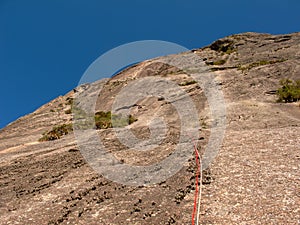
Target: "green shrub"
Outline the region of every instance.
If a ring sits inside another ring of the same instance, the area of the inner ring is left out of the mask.
[[[213,64],[214,65],[224,65],[226,62],[226,60],[225,60],[221,59],[223,60],[214,61]]]
[[[110,111],[106,112],[100,111],[95,113],[95,121],[96,129],[105,129],[115,127],[124,127],[128,125],[133,123],[134,122],[138,120],[131,115],[127,116],[129,117],[125,117],[122,115],[118,115],[112,114]]]
[[[116,115],[111,113],[111,111],[103,112],[105,111],[99,111],[95,113],[95,115],[85,112],[84,110],[77,106],[73,106],[71,110],[69,111],[73,113],[74,123],[74,128],[83,130],[96,128],[97,129],[105,129],[115,127],[124,127],[138,120],[131,115],[130,114],[127,118],[121,115]],[[68,114],[69,113],[65,111],[65,113],[67,113]]]
[[[72,104],[71,110],[73,114],[74,119],[83,119],[87,117],[87,113],[81,108],[77,106],[73,105]]]
[[[276,101],[281,102],[295,102],[300,100],[300,80],[295,81],[288,79],[282,79],[279,83],[283,86],[277,90],[278,100]]]
[[[54,140],[59,139],[63,136],[68,134],[69,133],[73,130],[72,125],[73,124],[61,124],[63,125],[56,126],[52,128],[53,129],[49,131],[44,133],[42,137],[38,140],[41,141],[50,141]]]
[[[236,51],[237,51],[236,46],[235,48],[234,42],[235,41],[231,40],[225,39],[227,40],[218,40],[211,44],[209,47],[211,49],[218,52],[222,52],[228,54],[230,54]]]
[[[93,126],[94,120],[94,115],[92,114],[87,113],[87,112],[78,106],[77,107],[74,103],[72,106],[71,104],[71,110],[73,114],[73,121],[74,121],[73,125],[75,129],[85,130],[89,129],[93,129],[95,127]]]
[[[191,81],[186,81],[179,84],[179,86],[186,86],[197,83],[197,81],[193,80],[189,80]]]
[[[96,112],[95,115],[95,121],[96,129],[105,129],[110,128],[112,127],[111,118],[111,113],[110,111],[106,112],[100,111],[101,112]]]
[[[244,71],[249,70],[256,67],[261,66],[273,64],[282,62],[286,61],[285,59],[281,59],[279,60],[273,60],[269,61],[263,60],[256,62],[251,63],[247,65],[240,65],[238,66],[238,70],[240,70]]]

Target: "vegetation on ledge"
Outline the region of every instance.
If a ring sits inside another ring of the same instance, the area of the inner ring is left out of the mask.
[[[127,117],[125,117],[121,115],[116,115],[111,113],[111,111],[106,112],[100,111],[95,113],[95,121],[96,129],[105,129],[115,127],[124,127],[131,124],[136,121],[138,120],[131,115],[130,115]]]
[[[210,49],[215,51],[224,53],[229,54],[230,54],[237,51],[237,49],[234,44],[234,41],[232,40],[227,39],[223,40],[218,40],[213,43],[209,46]]]
[[[292,81],[294,80],[286,79],[282,79],[279,83],[283,86],[277,90],[278,100],[276,101],[281,102],[295,102],[300,100],[300,80]]]
[[[272,61],[263,60],[246,65],[240,65],[238,66],[238,70],[244,71],[243,72],[259,66],[267,65],[283,62],[287,60],[283,59],[280,59],[282,60],[270,60]]]
[[[197,83],[197,81],[193,80],[189,80],[191,81],[185,81],[179,84],[179,86],[186,86],[191,85]]]
[[[42,134],[44,135],[39,139],[40,142],[45,141],[50,141],[54,140],[59,139],[63,136],[68,134],[69,133],[73,130],[72,124],[61,124],[63,125],[59,125],[52,128],[53,129]]]

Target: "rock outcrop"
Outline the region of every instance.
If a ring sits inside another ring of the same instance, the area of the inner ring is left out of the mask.
[[[203,174],[203,190],[200,219],[201,224],[298,224],[300,220],[300,110],[299,103],[277,103],[276,90],[280,87],[279,82],[282,78],[300,79],[300,33],[277,35],[250,33],[244,33],[223,38],[206,47],[193,50],[193,54],[197,54],[213,75],[218,88],[222,90],[226,104],[227,113],[225,137],[218,155]],[[64,96],[60,96],[32,113],[19,119],[0,130],[0,224],[190,224],[195,190],[195,165],[193,153],[176,174],[164,181],[153,185],[136,187],[114,182],[95,172],[80,152],[73,132],[66,133],[55,140],[49,141],[39,141],[43,134],[57,126],[65,124],[73,124],[74,101],[75,95],[89,89],[97,93],[99,82],[75,88]],[[145,166],[157,163],[171,155],[178,143],[182,119],[170,102],[162,96],[149,96],[128,106],[131,115],[138,120],[127,126],[139,140],[147,140],[151,135],[149,124],[153,115],[164,119],[167,130],[159,145],[153,148],[147,141],[140,145],[145,151],[132,151],[122,144],[112,128],[95,130],[107,151],[114,155],[121,164]],[[161,77],[175,83],[190,96],[199,115],[198,121],[201,127],[197,144],[202,153],[208,142],[214,122],[209,111],[209,105],[202,87],[188,74],[180,69],[153,60],[149,60],[128,68],[105,82],[96,103],[96,111],[110,112],[118,93],[124,88],[137,80],[147,77]],[[153,123],[153,129],[160,129],[159,124]],[[88,107],[89,102],[82,102],[83,107]]]

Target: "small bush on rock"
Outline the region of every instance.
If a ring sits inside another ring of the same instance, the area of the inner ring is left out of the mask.
[[[295,102],[300,100],[300,80],[295,81],[288,79],[282,79],[279,83],[283,86],[277,90],[278,100],[276,101],[281,102]]]
[[[49,131],[44,133],[42,137],[38,140],[41,141],[50,141],[54,140],[59,139],[63,136],[68,134],[69,133],[73,130],[72,125],[73,124],[61,124],[63,125],[56,126],[52,128],[53,129]]]
[[[96,129],[105,129],[115,127],[124,127],[128,125],[133,123],[134,122],[138,120],[131,115],[130,115],[127,117],[125,117],[121,115],[117,115],[113,114],[109,111],[107,112],[100,111],[95,113],[95,121]]]

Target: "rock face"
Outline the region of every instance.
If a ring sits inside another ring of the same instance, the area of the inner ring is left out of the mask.
[[[210,70],[219,88],[224,94],[227,112],[227,126],[224,140],[218,155],[208,169],[204,171],[203,178],[200,220],[200,224],[300,224],[300,112],[299,103],[276,103],[275,90],[279,89],[279,81],[284,78],[300,79],[300,33],[284,35],[275,35],[252,33],[244,33],[223,38],[204,48],[193,50],[204,62]],[[71,124],[74,120],[71,113],[74,109],[73,100],[74,96],[87,90],[93,90],[96,94],[100,83],[96,82],[75,89],[64,96],[59,97],[30,114],[21,118],[0,130],[0,224],[190,224],[195,192],[195,164],[193,154],[176,174],[166,180],[154,185],[136,187],[114,182],[95,172],[79,151],[73,132],[51,141],[39,141],[43,133],[63,124]],[[107,151],[114,155],[118,161],[124,164],[146,166],[159,162],[172,154],[180,136],[181,119],[172,104],[162,96],[150,96],[128,106],[130,113],[138,120],[127,127],[141,140],[147,140],[151,135],[149,124],[154,115],[164,119],[167,129],[159,146],[150,149],[151,143],[144,142],[140,147],[147,150],[137,152],[129,149],[119,141],[112,128],[96,130]],[[153,60],[149,60],[128,68],[112,78],[106,81],[96,103],[96,111],[110,111],[118,94],[124,88],[137,80],[147,77],[161,77],[175,83],[190,96],[199,114],[198,119],[201,127],[196,145],[202,151],[208,143],[210,132],[214,123],[209,112],[208,103],[203,90],[185,71]],[[154,131],[160,126],[153,123]],[[78,104],[89,104],[87,101]]]

